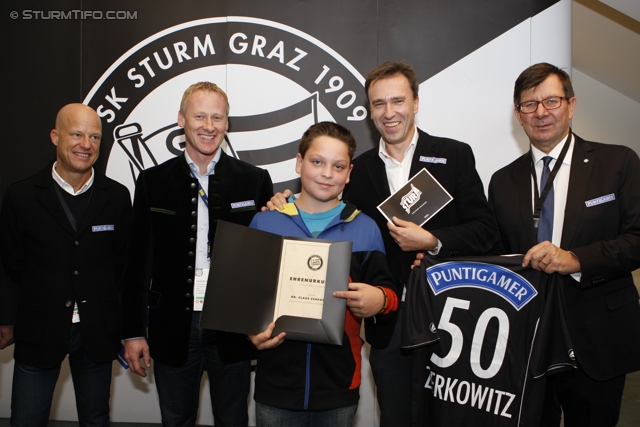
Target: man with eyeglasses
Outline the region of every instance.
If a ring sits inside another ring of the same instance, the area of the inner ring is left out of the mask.
[[[522,264],[549,274],[558,273],[565,275],[564,291],[568,325],[578,366],[576,370],[549,376],[543,426],[559,426],[562,408],[565,426],[615,426],[618,420],[626,373],[640,370],[640,307],[631,272],[640,267],[640,161],[636,153],[628,147],[586,141],[571,132],[569,123],[573,116],[576,100],[568,73],[552,65],[541,63],[527,68],[516,80],[514,92],[515,115],[530,140],[531,150],[493,175],[489,188],[489,203],[495,215],[500,231],[498,250],[502,253],[526,253]]]

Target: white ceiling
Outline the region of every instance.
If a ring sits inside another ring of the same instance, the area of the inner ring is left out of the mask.
[[[640,21],[640,0],[573,0],[573,67],[639,103],[640,101]]]

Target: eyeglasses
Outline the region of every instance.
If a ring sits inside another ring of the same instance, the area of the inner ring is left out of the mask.
[[[558,108],[562,105],[562,101],[566,97],[551,97],[538,101],[533,100],[529,101],[526,101],[519,104],[518,107],[521,112],[525,114],[533,113],[538,109],[538,105],[542,104],[546,110],[553,110]]]

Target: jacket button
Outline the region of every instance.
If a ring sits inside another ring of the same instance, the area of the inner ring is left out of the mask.
[[[79,247],[80,243],[79,241],[75,241],[74,243],[77,247],[78,245]]]
[[[193,280],[191,279],[187,279],[187,284],[191,285],[192,283],[193,285]]]
[[[193,271],[193,266],[187,266],[187,270],[189,271]]]
[[[192,238],[189,239],[189,243],[195,243],[196,241],[196,239],[192,237]]]
[[[191,189],[196,188],[197,184],[196,186],[196,183],[191,183],[190,186]]]
[[[75,276],[79,276],[80,275],[79,271],[75,270],[77,271],[74,271],[73,273]]]
[[[190,226],[191,230],[195,230],[197,229],[197,225],[194,224]]]
[[[188,254],[189,257],[194,256],[194,252],[193,251],[189,251]]]
[[[68,300],[65,303],[65,307],[67,307],[67,308],[72,306],[73,302],[72,304],[72,301]]]
[[[191,201],[192,204],[196,204],[197,202],[197,198],[192,198]]]
[[[188,307],[185,307],[185,312],[189,312],[192,310]]]
[[[197,211],[192,211],[191,214],[192,217],[196,217],[197,215]]]
[[[189,293],[186,293],[185,296],[186,298],[190,298],[193,296]]]

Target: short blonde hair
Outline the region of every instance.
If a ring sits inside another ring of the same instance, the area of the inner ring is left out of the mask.
[[[193,84],[186,89],[183,95],[180,106],[180,110],[184,116],[187,105],[192,94],[197,91],[200,90],[207,92],[214,92],[220,94],[224,99],[226,103],[227,117],[229,114],[230,107],[227,94],[223,91],[220,87],[213,83],[205,81]]]

